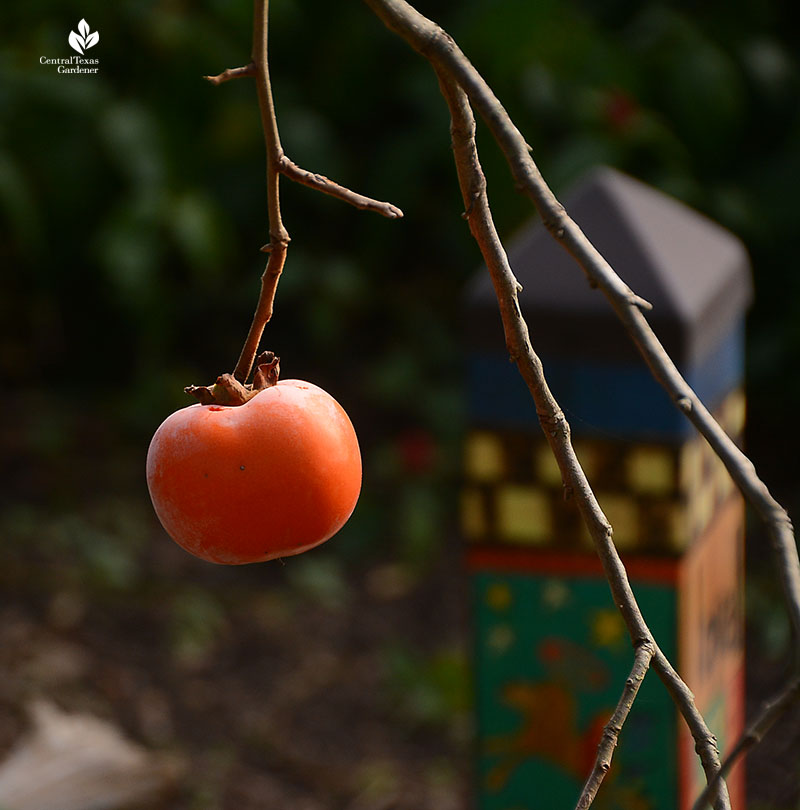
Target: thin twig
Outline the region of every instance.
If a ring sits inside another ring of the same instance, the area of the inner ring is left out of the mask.
[[[486,190],[486,181],[479,161],[475,139],[475,121],[466,95],[445,71],[434,65],[451,114],[451,136],[459,183],[466,210],[465,216],[489,271],[497,297],[508,349],[531,393],[543,431],[560,468],[565,487],[571,491],[592,537],[615,601],[623,617],[635,649],[647,648],[673,697],[683,713],[693,735],[708,779],[712,778],[719,768],[719,757],[714,738],[696,708],[690,692],[658,647],[642,615],[628,579],[627,573],[612,540],[612,528],[598,503],[572,446],[568,422],[548,387],[541,363],[530,342],[527,325],[520,311],[518,300],[519,284],[508,262],[507,256],[495,228]],[[716,791],[715,807],[719,810],[728,810],[730,806],[724,781]]]
[[[707,804],[710,792],[715,786],[717,779],[724,777],[730,770],[739,758],[761,741],[766,733],[783,714],[800,700],[800,677],[793,680],[772,699],[765,703],[760,712],[737,741],[723,760],[719,774],[706,785],[693,806],[693,810],[701,810]]]
[[[619,277],[569,216],[545,182],[530,153],[530,147],[486,82],[447,33],[403,0],[365,0],[387,26],[403,37],[434,65],[445,71],[462,86],[504,153],[516,183],[531,199],[551,234],[573,255],[592,283],[603,291],[656,378],[704,437],[724,464],[738,487],[768,527],[789,614],[796,638],[800,638],[800,562],[789,516],[758,476],[752,463],[725,433],[683,378],[657,338],[640,309],[640,299]]]
[[[372,211],[390,219],[398,219],[403,217],[403,211],[389,202],[376,200],[356,192],[331,180],[323,175],[305,170],[281,152],[277,165],[278,171],[289,180],[314,189],[348,203],[361,210]],[[232,79],[255,76],[257,69],[254,61],[244,66],[227,69],[219,74],[212,76],[202,77],[214,85],[219,85]]]
[[[587,810],[591,806],[604,778],[610,769],[612,757],[624,723],[632,707],[654,654],[654,649],[651,644],[643,643],[635,651],[634,663],[627,679],[620,699],[609,721],[605,726],[592,771],[587,779],[576,805],[576,810]]]
[[[717,786],[710,792],[715,810],[731,807],[726,782],[718,776],[721,767],[719,751],[716,738],[709,728],[702,715],[695,704],[694,695],[664,654],[657,648],[652,661],[652,665],[671,697],[686,723],[695,742],[695,750],[700,760],[706,779],[707,784],[714,781]]]
[[[203,77],[207,81],[216,86],[233,79],[251,76],[254,76],[256,68],[253,62],[244,66],[227,69],[216,75],[207,75]]]
[[[300,167],[284,155],[280,164],[279,169],[284,176],[293,181],[317,190],[346,202],[358,209],[372,211],[392,219],[403,218],[402,210],[388,202],[378,201],[355,192],[339,184],[320,174],[310,172]]]

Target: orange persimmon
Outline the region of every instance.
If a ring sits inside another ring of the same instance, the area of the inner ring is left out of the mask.
[[[356,434],[346,412],[329,394],[314,384],[288,379],[258,392],[242,405],[231,406],[195,404],[175,412],[164,421],[153,436],[147,456],[147,482],[154,508],[165,530],[182,548],[208,561],[225,564],[245,564],[301,553],[329,539],[345,524],[355,507],[361,488],[361,458]]]

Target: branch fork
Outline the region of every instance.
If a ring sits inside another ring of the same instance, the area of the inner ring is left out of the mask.
[[[566,435],[560,438],[546,429],[547,415],[558,409],[544,378],[540,362],[529,342],[527,326],[519,311],[514,278],[493,223],[487,200],[479,193],[485,182],[475,146],[472,107],[481,115],[505,155],[516,186],[530,198],[551,235],[576,259],[592,285],[604,292],[652,372],[720,458],[747,501],[756,509],[770,533],[787,611],[793,625],[795,639],[800,638],[800,560],[788,515],[758,477],[752,464],[718,424],[679,373],[642,313],[652,306],[627,287],[571,219],[544,180],[530,154],[531,149],[480,73],[476,70],[449,35],[404,0],[364,0],[387,27],[403,38],[433,65],[451,113],[453,149],[469,227],[480,248],[495,285],[510,356],[516,362],[532,394],[566,486],[573,486],[579,508],[593,537],[616,602],[634,640],[644,638],[653,650],[645,655],[637,646],[635,668],[652,664],[690,727],[708,784],[696,807],[710,801],[717,810],[729,810],[730,802],[723,777],[730,763],[766,730],[773,718],[797,701],[800,663],[795,659],[795,679],[760,714],[721,766],[717,743],[695,705],[693,695],[652,639],[628,583],[627,575],[611,539],[610,526],[599,507]],[[595,772],[599,782],[607,769],[601,750]],[[584,791],[578,808],[587,808],[594,798]]]
[[[268,216],[270,240],[259,250],[270,255],[261,278],[261,286],[255,313],[242,350],[232,375],[221,375],[213,386],[189,386],[186,392],[200,399],[229,404],[241,404],[247,400],[249,388],[244,385],[250,374],[263,332],[273,313],[274,299],[285,262],[290,236],[282,221],[279,191],[279,180],[281,175],[288,179],[344,201],[359,209],[376,212],[390,219],[400,219],[403,215],[402,210],[388,202],[379,201],[358,193],[323,176],[303,169],[286,156],[281,145],[272,92],[268,61],[268,22],[269,0],[254,0],[253,40],[251,61],[244,66],[227,69],[216,75],[203,77],[215,86],[234,79],[249,77],[255,79],[267,158],[266,177]]]

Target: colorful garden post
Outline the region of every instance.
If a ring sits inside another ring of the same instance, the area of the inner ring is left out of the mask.
[[[471,347],[468,374],[469,429],[465,439],[461,520],[474,599],[479,810],[524,810],[573,806],[594,759],[602,729],[616,703],[632,663],[631,645],[576,507],[564,498],[559,471],[539,427],[532,399],[506,351],[493,290],[484,271],[469,290],[466,316]],[[600,291],[592,290],[576,264],[539,224],[509,242],[509,260],[523,287],[519,300],[553,392],[570,422],[576,452],[610,522],[641,608],[661,648],[680,670],[723,750],[743,726],[743,503],[720,462],[653,378]],[[612,169],[595,170],[566,198],[567,210],[633,291],[654,304],[648,320],[684,376],[733,438],[741,438],[744,423],[743,366],[744,313],[751,296],[748,256],[736,237],[675,200]],[[653,671],[645,679],[595,806],[637,810],[687,810],[704,782],[692,740]],[[739,766],[728,781],[735,807],[743,807],[743,772]]]

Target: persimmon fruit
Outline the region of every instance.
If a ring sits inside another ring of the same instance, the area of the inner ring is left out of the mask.
[[[287,379],[257,392],[242,405],[195,404],[172,413],[155,432],[147,454],[147,483],[155,511],[168,534],[187,551],[206,560],[223,564],[253,563],[301,553],[330,539],[347,521],[355,507],[361,488],[361,459],[357,437],[347,413],[327,392],[308,382]]]

